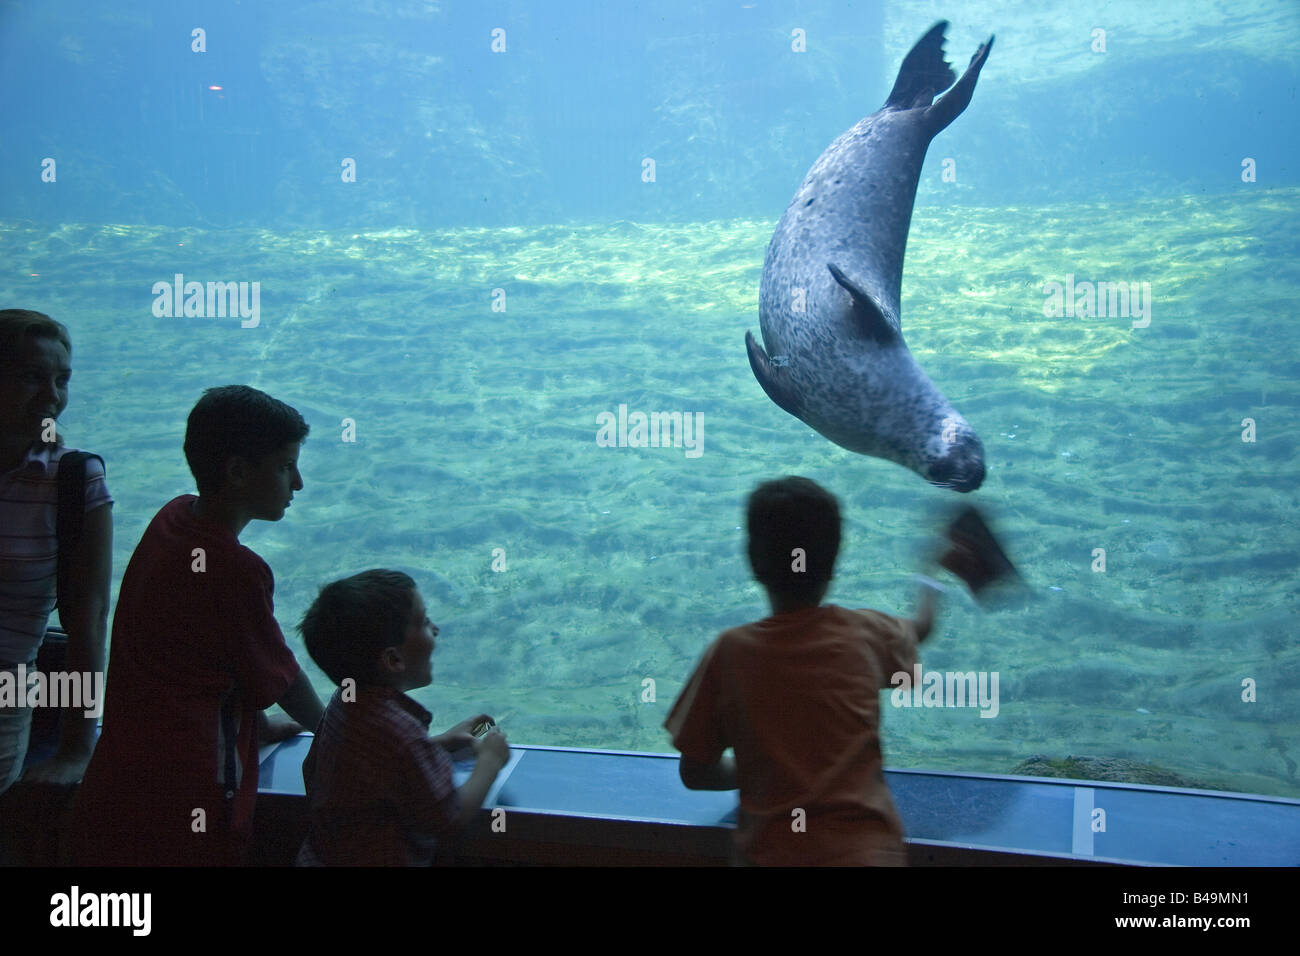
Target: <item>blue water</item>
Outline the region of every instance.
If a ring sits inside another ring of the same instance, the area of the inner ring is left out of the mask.
[[[105,456],[116,501],[115,585],[149,518],[173,495],[193,489],[180,449],[185,416],[205,386],[244,381],[299,407],[314,429],[301,458],[306,487],[282,523],[250,526],[244,538],[274,569],[279,620],[322,692],[328,689],[292,630],[322,583],[369,566],[399,566],[414,575],[441,630],[433,685],[417,695],[443,724],[485,708],[520,742],[663,750],[666,707],[716,631],[766,613],[743,557],[743,498],[761,479],[806,473],[842,498],[847,533],[831,601],[910,614],[917,570],[954,498],[895,465],[846,453],[774,406],[752,380],[743,331],[758,328],[757,292],[766,241],[808,166],[836,135],[884,102],[904,52],[937,18],[949,16],[948,59],[959,71],[988,33],[998,37],[969,109],[932,144],[922,176],[903,279],[903,333],[920,363],[983,436],[990,476],[973,498],[993,516],[1034,591],[1023,606],[984,613],[959,594],[947,601],[925,667],[1001,674],[999,716],[958,709],[886,710],[886,757],[892,765],[1007,772],[1032,754],[1126,759],[1171,770],[1195,785],[1296,796],[1300,651],[1297,647],[1297,292],[1300,288],[1296,96],[1300,17],[1294,4],[1037,4],[1009,17],[1001,4],[499,3],[138,4],[124,12],[58,1],[0,9],[0,238],[2,303],[46,311],[72,329],[74,374],[68,440]],[[259,283],[260,320],[155,316],[153,286],[185,279]],[[621,406],[702,416],[702,448],[598,448],[598,416]],[[1116,316],[1045,316],[1043,285],[1071,281],[1150,283],[1150,326]]]

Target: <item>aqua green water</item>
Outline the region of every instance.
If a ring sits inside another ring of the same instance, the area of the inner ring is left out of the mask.
[[[243,539],[273,567],[278,618],[323,695],[330,689],[292,630],[321,583],[372,566],[402,567],[414,575],[441,630],[433,686],[416,694],[445,726],[480,708],[496,715],[514,742],[667,751],[662,720],[700,652],[720,629],[767,613],[743,559],[743,497],[761,480],[787,473],[812,476],[842,498],[847,533],[830,601],[910,614],[914,598],[911,580],[954,497],[894,465],[841,451],[771,404],[751,376],[742,346],[745,328],[757,329],[757,287],[772,220],[654,226],[625,223],[439,232],[289,233],[3,223],[0,247],[20,278],[2,286],[6,303],[48,311],[73,331],[73,393],[65,421],[68,443],[104,454],[116,502],[115,586],[148,520],[170,497],[193,489],[181,452],[185,416],[205,386],[250,383],[299,408],[313,427],[300,462],[306,486],[280,524],[250,526]],[[983,436],[990,476],[973,498],[988,510],[1035,591],[1025,606],[983,614],[962,594],[948,601],[923,657],[926,669],[999,672],[999,716],[983,720],[976,709],[885,710],[886,759],[893,766],[1006,772],[1030,754],[1124,757],[1162,765],[1208,787],[1299,796],[1300,651],[1297,647],[1297,377],[1293,293],[1300,284],[1292,220],[1298,192],[1257,190],[1222,197],[1028,208],[916,209],[904,276],[903,331],[919,361]],[[180,271],[189,279],[261,282],[261,326],[242,330],[237,319],[154,319],[150,287]],[[1148,329],[1118,318],[1044,318],[1042,283],[1066,277],[1151,282],[1154,309]],[[597,415],[619,408],[701,413],[704,454],[690,458],[682,448],[597,448]],[[1258,440],[1242,442],[1242,419],[1255,419]],[[355,420],[356,442],[341,441],[343,418]],[[1092,571],[1095,548],[1106,549],[1106,572]],[[505,312],[493,312],[493,289],[505,290]]]

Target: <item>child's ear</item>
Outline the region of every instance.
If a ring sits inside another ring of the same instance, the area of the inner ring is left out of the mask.
[[[386,648],[380,653],[378,661],[378,671],[382,674],[395,674],[404,671],[405,663],[402,658],[399,647],[394,645]]]
[[[225,461],[223,470],[225,480],[223,484],[223,490],[236,489],[242,488],[246,482],[250,469],[250,463],[241,456],[231,454]]]

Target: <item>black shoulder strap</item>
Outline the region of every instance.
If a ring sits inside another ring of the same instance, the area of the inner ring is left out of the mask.
[[[84,527],[85,507],[86,461],[94,457],[104,467],[103,458],[90,452],[74,451],[63,454],[58,463],[58,493],[57,516],[58,561],[57,584],[60,603],[65,590],[68,572],[66,554],[80,539]]]

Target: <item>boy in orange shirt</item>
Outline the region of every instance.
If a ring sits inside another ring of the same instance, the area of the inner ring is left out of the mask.
[[[903,828],[883,778],[879,731],[879,690],[890,688],[891,674],[913,671],[918,644],[931,632],[934,612],[934,591],[923,588],[920,612],[912,621],[869,610],[853,611],[821,603],[831,581],[842,532],[837,499],[809,479],[790,477],[759,486],[748,502],[748,555],[756,578],[767,590],[774,614],[766,619],[723,632],[710,646],[678,698],[665,724],[681,754],[680,775],[688,789],[741,790],[735,854],[739,863],[759,865],[907,865]]]

